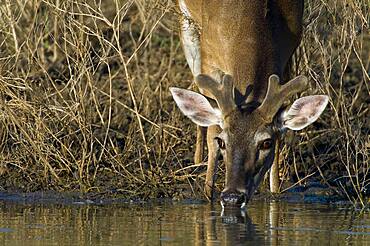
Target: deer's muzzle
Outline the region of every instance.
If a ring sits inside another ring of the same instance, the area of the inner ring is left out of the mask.
[[[237,192],[227,192],[227,191],[221,193],[221,202],[222,206],[227,207],[243,207],[247,202],[245,193]]]

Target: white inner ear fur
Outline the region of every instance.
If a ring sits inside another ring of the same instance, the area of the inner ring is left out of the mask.
[[[172,87],[171,86],[170,90],[175,101],[178,106],[183,113],[185,115],[191,119],[192,121],[198,125],[206,127],[213,125],[218,125],[223,128],[221,111],[217,108],[213,108],[206,98],[202,95],[198,93],[189,90]]]
[[[327,105],[328,101],[328,96],[322,95],[315,95],[313,96],[308,96],[297,99],[288,110],[284,111],[282,115],[283,128],[288,128],[292,130],[300,130],[311,124],[316,121],[324,110]]]

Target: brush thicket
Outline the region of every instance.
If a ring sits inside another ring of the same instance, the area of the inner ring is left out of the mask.
[[[205,166],[193,164],[192,159],[195,134],[195,126],[178,111],[170,95],[168,86],[176,86],[186,88],[192,86],[192,76],[184,58],[178,36],[177,11],[172,0],[122,0],[98,1],[56,0],[14,1],[6,0],[0,7],[0,184],[3,189],[16,189],[25,191],[44,190],[96,192],[120,194],[125,197],[138,197],[145,198],[202,196]],[[292,74],[308,74],[313,88],[304,94],[325,94],[330,96],[330,103],[323,116],[312,126],[294,136],[288,134],[281,164],[281,177],[284,182],[302,183],[313,178],[337,188],[338,192],[348,195],[353,202],[365,203],[364,195],[369,189],[369,57],[370,49],[368,28],[369,24],[369,7],[366,0],[314,1],[306,3],[304,37],[293,61]],[[218,186],[223,186],[221,177]]]

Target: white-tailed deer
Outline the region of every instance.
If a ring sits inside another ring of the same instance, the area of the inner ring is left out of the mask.
[[[214,170],[221,152],[226,168],[225,187],[221,194],[221,202],[225,205],[242,206],[248,202],[264,175],[270,168],[274,160],[276,141],[285,129],[300,130],[317,120],[327,105],[328,97],[323,95],[308,96],[298,99],[288,108],[283,107],[284,101],[308,87],[307,77],[299,76],[286,83],[281,83],[279,78],[283,76],[286,65],[300,41],[302,32],[303,0],[248,0],[179,0],[178,4],[183,16],[180,20],[182,31],[181,38],[186,58],[201,94],[180,88],[170,88],[171,92],[180,110],[200,127],[207,127],[208,164],[205,191],[211,198],[214,181]],[[195,162],[202,160],[203,140],[202,134],[197,134]],[[211,105],[216,100],[217,105]]]

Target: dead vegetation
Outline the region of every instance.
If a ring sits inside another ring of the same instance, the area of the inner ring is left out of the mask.
[[[176,11],[171,0],[121,0],[99,1],[54,0],[14,1],[6,0],[0,6],[0,184],[4,190],[15,189],[24,191],[45,190],[95,192],[142,198],[202,196],[205,166],[193,164],[192,159],[195,134],[195,126],[178,111],[167,88],[173,85],[186,88],[192,85],[192,77],[184,59],[177,33]],[[305,94],[326,94],[330,96],[330,105],[317,123],[294,136],[288,134],[281,164],[281,178],[285,187],[296,183],[303,184],[309,179],[315,179],[336,189],[354,202],[364,204],[370,191],[369,178],[369,68],[370,64],[369,7],[366,0],[352,1],[314,1],[306,2],[304,39],[293,62],[293,74],[308,74],[313,88]]]

